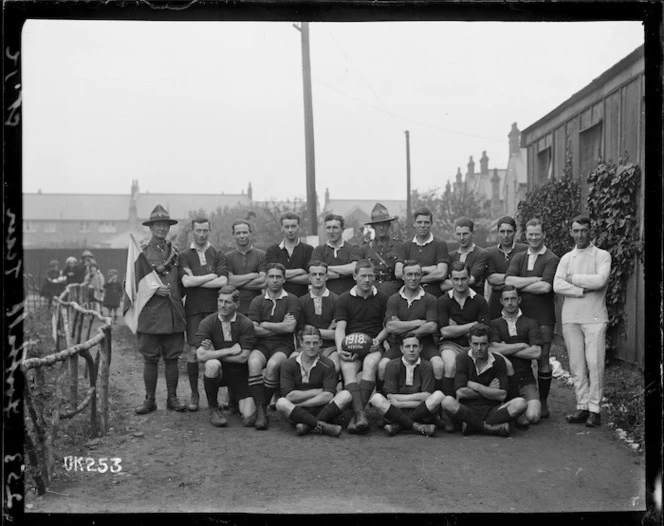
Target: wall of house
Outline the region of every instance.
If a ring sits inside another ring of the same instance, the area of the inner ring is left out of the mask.
[[[56,220],[52,221],[23,221],[23,246],[27,248],[33,247],[54,248],[60,247],[75,248],[93,248],[102,244],[128,228],[128,221],[105,222],[101,221],[71,221]]]

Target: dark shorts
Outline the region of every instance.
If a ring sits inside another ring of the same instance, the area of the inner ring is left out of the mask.
[[[265,357],[267,362],[276,352],[282,352],[288,357],[293,353],[294,349],[293,347],[280,342],[258,341],[255,348],[262,353]]]
[[[528,402],[534,400],[540,401],[540,398],[537,384],[534,382],[532,383],[519,384],[519,396],[523,398]]]
[[[476,406],[461,404],[474,413],[478,417],[486,423],[489,424],[497,423],[495,420],[496,413],[502,404],[494,406]]]
[[[165,360],[174,360],[178,358],[183,351],[185,341],[184,332],[164,334],[152,334],[137,332],[138,346],[138,350],[147,362],[157,362],[161,356]]]
[[[186,325],[187,345],[194,346],[195,336],[199,325],[201,320],[213,313],[198,313],[187,317]]]
[[[226,363],[222,362],[221,373],[221,380],[220,385],[228,387],[235,400],[241,400],[252,396],[250,390],[248,383],[248,368],[247,364]]]
[[[539,327],[542,339],[543,344],[550,343],[554,340],[553,339],[554,325],[540,325]]]
[[[440,358],[440,354],[438,350],[437,346],[429,342],[425,342],[420,353],[420,357],[425,360],[430,361],[432,357],[436,357]],[[394,344],[383,354],[383,358],[389,358],[390,360],[401,357],[402,353],[398,344]]]

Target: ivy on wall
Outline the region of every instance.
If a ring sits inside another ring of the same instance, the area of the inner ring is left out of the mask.
[[[624,307],[628,279],[633,270],[635,257],[642,255],[642,243],[640,236],[637,212],[638,200],[638,192],[641,176],[639,165],[621,159],[617,165],[610,162],[600,161],[597,167],[588,177],[588,203],[589,215],[593,223],[595,235],[595,245],[609,252],[612,258],[612,265],[606,297],[606,302],[609,315],[609,330],[612,331],[621,326],[625,316]]]

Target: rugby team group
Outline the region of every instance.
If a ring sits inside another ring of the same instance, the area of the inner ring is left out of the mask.
[[[369,223],[376,236],[360,246],[343,241],[344,218],[330,213],[325,217],[326,243],[314,248],[300,240],[300,218],[290,211],[280,216],[283,239],[264,251],[252,246],[252,225],[247,220],[235,220],[231,233],[237,248],[224,254],[209,243],[210,221],[202,216],[191,221],[193,240],[188,250],[180,251],[167,239],[171,226],[177,223],[160,204],[156,206],[147,222],[152,237],[141,250],[163,283],[138,314],[137,339],[144,366],[145,399],[135,412],[144,415],[158,409],[155,397],[160,357],[164,362],[168,410],[199,410],[199,368],[203,369],[203,385],[212,426],[227,427],[229,420],[218,400],[219,386],[228,386],[228,410],[241,418],[242,425],[260,430],[269,429],[269,406],[281,413],[301,436],[311,432],[339,437],[345,424],[348,433],[366,433],[372,427],[365,410],[371,405],[380,417],[379,424],[390,437],[406,430],[428,437],[437,431],[510,436],[514,426],[523,430],[550,416],[547,400],[552,378],[549,352],[556,322],[555,293],[562,297],[561,323],[575,389],[576,409],[564,417],[570,424],[600,425],[607,316],[605,298],[611,263],[610,254],[592,244],[591,220],[581,215],[570,219],[570,251],[560,258],[546,247],[542,221],[533,218],[526,225],[526,244],[516,243],[516,221],[507,215],[497,222],[499,245],[483,249],[473,242],[474,221],[464,217],[456,219],[453,230],[459,247],[450,253],[447,243],[431,234],[433,215],[428,208],[417,209],[412,216],[415,237],[404,242],[391,237],[393,217],[381,203],[375,204]],[[187,351],[187,372],[191,393],[188,404],[177,398],[178,358]],[[485,280],[491,292],[485,300]]]

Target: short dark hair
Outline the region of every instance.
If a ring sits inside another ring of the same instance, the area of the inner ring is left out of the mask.
[[[253,230],[251,225],[248,220],[243,219],[234,220],[231,226],[231,231],[234,235],[234,230],[237,225],[241,225],[243,224],[248,226],[250,234],[251,232],[252,234]]]
[[[280,217],[280,223],[283,224],[283,220],[287,219],[292,220],[297,220],[299,226],[301,220],[299,215],[294,212],[290,211],[286,212],[282,213]]]
[[[576,215],[572,220],[570,224],[570,225],[575,222],[581,225],[588,225],[589,229],[591,226],[591,221],[589,217],[584,215]]]
[[[532,226],[534,227],[538,226],[542,226],[543,228],[542,221],[538,218],[533,218],[526,223],[526,229],[528,226]]]
[[[325,223],[329,221],[331,221],[335,220],[340,222],[341,229],[342,228],[343,228],[345,224],[344,219],[341,215],[330,213],[329,213],[325,216],[324,221]]]
[[[459,218],[455,220],[454,225],[455,229],[457,227],[468,227],[472,233],[474,230],[474,222],[469,218],[464,216]]]
[[[416,338],[421,345],[421,337],[417,334],[416,333],[411,331],[400,337],[400,345],[402,345],[404,340],[411,338]]]
[[[226,285],[222,287],[221,287],[218,293],[218,296],[222,294],[230,294],[234,302],[238,303],[240,300],[240,292],[235,286],[231,285]]]
[[[319,328],[309,324],[307,324],[297,333],[297,337],[300,342],[302,341],[304,336],[313,335],[318,336],[320,340],[322,340],[322,336]]]
[[[490,341],[490,337],[491,329],[487,325],[483,324],[479,324],[472,327],[468,333],[468,337],[469,343],[473,336],[477,337],[481,337],[486,336]]]
[[[433,214],[431,210],[429,208],[425,207],[420,207],[414,211],[412,215],[414,221],[420,215],[428,216],[431,221],[433,221]]]
[[[504,223],[510,224],[516,232],[517,227],[516,222],[514,218],[510,216],[503,216],[498,220],[497,225],[497,229],[500,229],[500,225]]]
[[[266,276],[269,271],[269,270],[276,269],[281,270],[282,274],[284,278],[286,274],[286,269],[284,265],[280,263],[276,262],[271,262],[266,265]]]
[[[356,262],[353,273],[358,274],[360,269],[365,268],[369,268],[374,271],[375,267],[372,261],[368,259],[361,259]]]
[[[315,266],[324,267],[327,273],[328,265],[326,262],[318,260],[314,260],[309,263],[307,268],[310,272],[310,268],[313,266]]]
[[[465,262],[462,262],[458,260],[451,263],[449,271],[450,276],[453,271],[460,272],[465,270],[468,274],[469,278],[470,276],[470,271],[468,267]]]
[[[422,267],[421,263],[416,260],[410,259],[403,262],[403,269],[410,266],[419,266],[421,270]]]
[[[197,223],[208,223],[210,226],[211,227],[209,219],[205,217],[200,216],[195,218],[191,220],[191,226],[192,230],[194,229],[194,225]]]
[[[508,292],[515,291],[519,297],[520,295],[519,290],[513,285],[504,285],[501,291],[501,295],[502,297],[502,293],[507,291]]]

